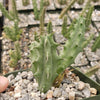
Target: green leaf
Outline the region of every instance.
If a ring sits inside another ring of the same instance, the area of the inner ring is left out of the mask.
[[[6,77],[7,77],[12,74],[16,77],[16,74],[17,76],[18,72],[29,71],[31,70],[29,69],[20,69],[22,70],[18,70],[11,72],[10,72],[4,75]]]
[[[97,66],[94,66],[88,70],[85,74],[85,75],[89,77],[94,74],[95,74],[96,70],[97,72],[100,67],[99,65],[95,65]]]
[[[100,100],[100,95],[96,95],[98,96],[88,97],[90,98],[80,99],[83,100]]]

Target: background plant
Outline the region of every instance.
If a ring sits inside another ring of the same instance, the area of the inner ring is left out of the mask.
[[[58,0],[58,3],[61,5],[69,4],[67,3],[72,1],[70,0]],[[74,2],[76,2],[80,5],[81,5],[87,0],[77,0]],[[90,1],[96,2],[100,1],[98,0],[92,0]]]
[[[40,11],[37,4],[37,0],[32,0],[33,8],[34,13],[36,21],[37,20],[41,19],[40,18],[40,16],[42,12],[44,5],[45,7],[48,6],[50,4],[49,0],[40,0]]]
[[[15,45],[14,50],[10,50],[10,59],[9,66],[12,67],[16,67],[18,62],[21,58],[21,53],[20,46],[18,41],[16,41],[14,45],[14,47]]]
[[[22,0],[23,7],[24,6],[26,6],[30,4],[30,0]]]
[[[18,13],[16,9],[16,1],[14,0],[12,0],[12,7],[11,11],[8,12],[2,4],[0,2],[0,8],[5,17],[6,17],[10,20],[14,22],[14,26],[10,27],[5,26],[4,28],[4,32],[5,32],[4,36],[14,42],[14,50],[10,50],[10,58],[9,65],[12,67],[16,67],[17,65],[18,60],[22,59],[21,58],[21,52],[19,42],[21,32],[22,32],[18,26],[19,18],[18,17]]]
[[[67,0],[58,0],[58,3],[62,5],[66,4],[67,2]]]
[[[18,21],[16,19],[14,22],[14,26],[10,27],[5,27],[7,26],[4,27],[5,37],[9,39],[14,42],[17,41],[19,41],[21,32],[23,32],[19,29],[18,25]]]
[[[4,4],[0,3],[0,9],[4,16],[8,18],[10,20],[14,20],[13,16],[9,13],[3,5]]]

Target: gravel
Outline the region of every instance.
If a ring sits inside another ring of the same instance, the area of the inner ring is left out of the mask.
[[[95,88],[91,87],[90,86],[90,85],[81,81],[80,80],[78,76],[74,76],[74,79],[72,76],[73,73],[72,72],[68,72],[66,75],[58,88],[52,87],[51,88],[51,89],[46,92],[48,93],[41,93],[38,89],[38,84],[35,79],[33,74],[30,70],[29,72],[25,71],[21,73],[19,73],[15,78],[12,74],[8,76],[9,82],[10,83],[7,89],[6,88],[6,92],[2,93],[1,94],[1,98],[3,99],[0,99],[1,100],[6,100],[7,97],[7,100],[64,100],[68,99],[71,100],[75,100],[79,98],[91,97],[89,96],[94,95],[98,94],[97,93],[97,90]],[[31,77],[29,76],[33,76],[31,80],[27,77]],[[68,81],[69,79],[70,83]],[[11,83],[15,82],[14,83],[14,84]],[[13,88],[12,90],[10,89]]]

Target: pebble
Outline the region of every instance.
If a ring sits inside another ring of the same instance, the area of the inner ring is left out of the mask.
[[[60,97],[61,95],[61,90],[59,88],[55,88],[53,95],[55,97]]]
[[[14,79],[9,82],[9,86],[13,86],[16,82],[16,80]]]
[[[21,92],[21,88],[22,90],[21,86],[17,85],[14,90],[14,92],[19,93],[17,92]]]
[[[12,74],[7,77],[9,81],[13,80],[14,79],[14,75]]]
[[[15,93],[14,98],[18,98],[21,97],[21,93],[19,92],[20,93]]]
[[[25,71],[21,73],[21,77],[24,79],[28,78],[27,77],[27,74],[29,74]]]
[[[76,91],[75,94],[76,97],[83,97],[85,96],[81,93],[83,92],[77,91]]]
[[[25,80],[24,78],[23,83],[26,85],[30,84],[30,81],[26,79]]]
[[[76,87],[80,90],[83,90],[85,87],[85,83],[81,81],[78,82],[78,87]]]
[[[63,83],[62,87],[64,91],[67,87],[69,85],[65,83],[64,83]]]
[[[82,91],[82,92],[86,98],[90,97],[90,93],[91,95],[89,88],[85,87]]]
[[[27,93],[27,87],[25,90],[24,88],[21,92],[23,95]]]
[[[22,79],[23,78],[19,75],[18,74],[15,78],[16,81],[18,81]]]
[[[68,98],[68,93],[66,91],[62,91],[62,97],[65,97],[63,98],[68,99],[69,97]]]
[[[48,96],[44,93],[41,93],[41,98],[44,99]],[[50,98],[49,97],[49,99],[50,99]]]
[[[66,78],[67,79],[65,79],[61,82],[64,83],[71,84],[72,83],[71,80]]]
[[[21,99],[24,100],[30,100],[29,94],[27,94]]]
[[[40,100],[40,92],[34,93],[35,92],[31,92],[32,99],[33,98],[37,100]]]
[[[97,94],[97,90],[94,88],[90,88],[90,92],[95,95]]]
[[[53,97],[53,91],[51,90],[50,89],[47,93],[47,99],[49,99]]]
[[[61,97],[56,100],[67,100],[63,97]]]
[[[88,63],[87,59],[86,58],[84,54],[83,56],[83,52],[80,52],[75,59],[75,63],[74,66],[81,66],[89,64]]]
[[[33,86],[32,86],[34,90],[38,90],[38,83],[33,83]]]
[[[87,47],[86,49],[85,47],[85,53],[89,61],[95,61],[99,60],[99,56],[97,55],[93,52],[91,52],[91,49]]]
[[[28,73],[28,75],[27,79],[31,81],[32,81],[34,77],[33,78],[33,74],[30,70]]]
[[[27,87],[29,93],[30,92],[33,90],[32,83],[29,83]]]
[[[69,92],[69,100],[75,100],[75,92],[71,91],[73,92]]]

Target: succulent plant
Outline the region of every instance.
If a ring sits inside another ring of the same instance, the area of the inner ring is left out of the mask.
[[[61,32],[63,36],[67,38],[67,34],[68,36],[67,31],[67,16],[64,16],[62,27],[62,32]]]
[[[59,18],[64,18],[62,17],[66,14],[65,13],[69,12],[68,11],[71,7],[76,1],[77,0],[71,0],[71,2],[67,5],[66,6],[62,11]]]
[[[30,0],[22,0],[23,7],[24,6],[26,6],[30,4]]]
[[[98,2],[100,0],[91,0],[94,2]]]
[[[19,20],[18,15],[17,9],[16,6],[16,1],[14,0],[12,0],[12,17],[13,15],[14,19]]]
[[[39,12],[37,4],[37,0],[32,0],[33,8],[36,21],[37,20],[39,20]]]
[[[3,4],[0,3],[0,9],[5,17],[6,17],[10,20],[14,20],[13,16],[11,16],[3,5]]]
[[[84,2],[84,0],[77,0],[78,4],[83,4]]]
[[[8,12],[6,9],[3,5],[3,4],[0,3],[0,9],[5,17],[6,17],[10,20],[12,21],[16,20],[20,20],[18,18],[18,13],[16,7],[16,1],[14,0],[12,0],[12,11]]]
[[[94,10],[94,6],[90,6],[90,8],[89,8],[87,13],[86,16],[86,25],[88,31],[88,27],[91,23],[92,14]]]
[[[44,6],[49,6],[50,5],[50,1],[48,0],[44,0]]]
[[[17,41],[16,40],[14,50],[10,50],[10,59],[9,66],[12,67],[16,67],[18,62],[21,58],[21,54],[19,42]]]
[[[45,14],[46,8],[44,7],[40,16],[40,34],[42,35],[44,32],[44,24]]]
[[[50,1],[46,0],[44,1],[45,0],[40,0],[40,10],[38,10],[37,4],[37,0],[32,0],[33,8],[36,21],[37,19],[38,21],[41,17],[42,12],[44,7],[48,5],[46,4]]]
[[[66,42],[64,46],[64,50],[61,54],[62,59],[64,60],[62,65],[65,65],[62,67],[63,66],[59,67],[58,71],[59,75],[62,71],[64,71],[65,68],[71,65],[74,61],[74,60],[78,54],[78,53],[82,51],[83,49],[89,42],[92,38],[89,38],[89,40],[86,40],[84,37],[84,35],[86,31],[85,21],[86,21],[84,17],[82,16],[80,16],[76,21],[75,25],[74,23],[73,31],[72,29],[70,36],[69,34],[69,38]]]
[[[52,26],[52,22],[50,20],[47,26],[47,30],[48,34],[51,34],[53,31]]]
[[[53,84],[57,83],[56,84],[56,86],[59,86],[59,82],[61,82],[60,76],[62,79],[63,77],[63,73],[65,69],[71,65],[74,61],[74,60],[78,54],[78,53],[82,51],[85,46],[87,46],[87,45],[93,37],[93,35],[92,35],[86,40],[84,36],[84,35],[86,31],[86,24],[87,18],[89,18],[90,13],[90,9],[88,13],[89,14],[88,17],[84,18],[84,14],[79,16],[79,18],[74,20],[68,29],[66,29],[67,24],[67,20],[65,16],[64,19],[65,22],[63,23],[62,32],[65,37],[66,32],[68,33],[67,38],[68,39],[63,46],[64,48],[58,55],[57,48],[60,45],[57,43],[55,43],[52,32],[52,28],[51,21],[48,25],[48,31],[46,31],[50,34],[44,33],[45,32],[43,26],[44,28],[44,16],[45,8],[43,8],[40,19],[40,38],[35,40],[30,46],[30,57],[32,65],[32,67],[31,69],[39,85],[39,90],[42,92],[47,92]],[[75,1],[73,0],[72,1],[68,8],[67,7],[67,11],[70,7]],[[60,17],[62,18],[64,14],[63,12]],[[66,9],[63,11],[66,12]]]
[[[58,56],[57,52],[56,48],[57,49],[58,44],[54,42],[53,38],[53,34],[50,34],[46,36],[41,36],[41,38],[39,42],[36,41],[31,44],[30,49],[30,56],[32,63],[32,72],[33,72],[36,79],[39,84],[39,90],[42,92],[46,92],[53,84],[53,82],[58,75],[57,72],[58,66],[60,65],[61,61],[60,57]]]
[[[62,5],[66,4],[67,2],[67,0],[58,0],[58,3]]]
[[[21,52],[19,42],[18,42],[20,38],[20,34],[23,32],[19,29],[18,24],[18,20],[15,20],[14,22],[14,26],[10,28],[8,27],[4,27],[5,37],[9,39],[14,42],[14,50],[10,50],[10,59],[9,66],[12,67],[16,67],[18,62],[21,58]]]
[[[64,49],[59,56],[57,53],[57,48],[58,44],[54,42],[53,38],[53,34],[42,35],[39,42],[35,41],[31,44],[30,49],[30,56],[32,63],[32,72],[33,72],[36,79],[39,85],[39,89],[41,92],[45,92],[52,86],[54,81],[58,75],[62,73],[66,68],[67,67],[69,67],[74,61],[74,60],[78,53],[82,51],[83,49],[88,43],[90,39],[88,40],[85,39],[84,36],[86,30],[85,21],[86,21],[84,17],[82,16],[80,16],[76,21],[76,22],[71,31],[71,35],[70,33],[69,38],[66,42],[64,46]]]
[[[20,39],[20,35],[22,31],[19,29],[18,25],[18,21],[16,21],[18,20],[14,21],[14,26],[10,28],[11,27],[4,27],[5,37],[8,38],[13,41],[18,41]]]
[[[38,9],[37,2],[37,0],[32,0],[33,8],[34,13],[36,21],[37,19],[38,21],[41,17],[42,12],[45,6],[45,9],[48,5],[49,7],[50,1],[48,0],[40,0],[40,9]]]

